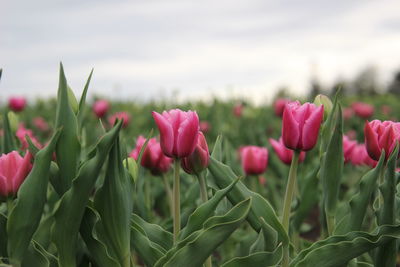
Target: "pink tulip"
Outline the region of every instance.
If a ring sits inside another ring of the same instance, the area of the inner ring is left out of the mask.
[[[29,144],[26,138],[28,135],[34,145],[38,148],[42,148],[42,145],[34,135],[32,130],[25,128],[24,124],[22,122],[19,126],[19,127],[16,132],[16,135],[19,140],[21,144],[21,150],[26,150],[29,146]]]
[[[366,119],[370,118],[373,114],[374,112],[374,108],[373,106],[366,103],[360,102],[356,102],[352,104],[352,108],[355,114],[361,118]]]
[[[141,165],[146,168],[150,170],[153,175],[159,175],[168,172],[171,166],[172,160],[171,158],[165,156],[161,149],[160,144],[155,138],[151,138],[148,143],[143,153],[141,161]],[[143,136],[139,136],[137,140],[135,149],[131,152],[130,156],[136,160],[138,160],[140,152],[146,140]]]
[[[382,151],[384,148],[385,154],[386,161],[387,160],[395,147],[396,143],[400,140],[400,123],[396,123],[391,121],[386,121],[382,122],[378,120],[374,120],[370,122],[366,121],[364,129],[365,141],[368,153],[371,158],[375,160],[379,160]]]
[[[353,109],[349,108],[343,108],[343,113],[342,111],[343,117],[345,120],[349,120],[353,115],[354,114]]]
[[[49,130],[49,126],[43,117],[37,117],[33,118],[33,122],[32,120],[34,126],[39,130],[43,132],[47,132]]]
[[[192,154],[189,155],[189,156],[182,159],[181,164],[182,167],[187,173],[192,174],[198,174],[208,167],[210,155],[209,156],[209,151],[207,143],[205,138],[202,132],[200,130],[198,137],[197,144]]]
[[[343,145],[344,159],[345,163],[346,163],[350,162],[352,157],[352,153],[355,147],[357,146],[357,142],[353,140],[351,140],[348,136],[344,135],[343,138]]]
[[[199,119],[197,113],[193,111],[184,112],[179,109],[172,109],[174,110],[164,111],[161,115],[153,110],[152,114],[160,132],[161,148],[165,155],[176,158],[181,158],[186,157],[193,153],[197,143],[197,139],[199,131]]]
[[[284,110],[286,104],[290,102],[290,100],[284,98],[280,98],[276,100],[275,99],[274,105],[273,103],[275,115],[281,117],[282,117]]]
[[[284,163],[288,165],[290,165],[292,161],[293,153],[294,153],[293,150],[287,148],[284,144],[282,140],[282,137],[280,137],[278,141],[275,140],[271,138],[269,140],[270,143],[280,160]],[[303,150],[300,154],[299,158],[299,162],[303,162],[305,158],[305,153]]]
[[[26,100],[24,97],[11,97],[9,100],[9,108],[15,112],[20,112],[20,111],[24,110],[27,101]]]
[[[317,141],[320,127],[323,117],[324,110],[322,105],[318,107],[310,103],[306,103],[302,105],[297,101],[286,104],[283,116],[282,138],[285,145],[288,149],[307,151],[312,149],[315,145]]]
[[[200,129],[200,131],[204,133],[208,133],[210,131],[211,127],[210,123],[206,121],[201,121],[199,125]]]
[[[126,112],[117,112],[109,118],[109,124],[113,126],[116,120],[116,119],[121,120],[123,120],[123,123],[122,127],[124,128],[128,126],[130,122],[130,115]]]
[[[246,146],[241,148],[240,153],[241,160],[243,169],[247,176],[248,175],[258,175],[264,173],[267,167],[268,161],[268,151],[267,149],[263,147],[253,146]]]
[[[233,109],[233,112],[234,116],[239,117],[241,117],[243,112],[243,105],[241,104],[236,104]]]
[[[371,167],[375,167],[377,165],[377,161],[373,160],[368,154],[365,144],[357,144],[353,149],[351,153],[350,161],[353,165],[358,166],[363,165],[367,165]]]
[[[30,162],[31,158],[31,155],[28,151],[23,158],[17,151],[13,151],[7,154],[2,154],[0,157],[0,195],[4,197],[15,196],[20,186],[25,179],[29,173],[32,167]]]
[[[105,116],[108,111],[110,107],[110,105],[108,101],[104,100],[97,100],[93,105],[93,111],[98,118],[101,118]]]

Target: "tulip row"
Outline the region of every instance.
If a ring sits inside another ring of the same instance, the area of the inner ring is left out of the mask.
[[[262,135],[263,140],[249,139],[251,144],[235,149],[233,135],[211,141],[209,133],[220,125],[199,120],[198,112],[173,109],[161,112],[148,112],[144,118],[132,117],[125,111],[109,116],[111,104],[104,100],[97,100],[91,108],[99,121],[87,115],[86,96],[92,72],[78,102],[68,85],[61,65],[55,120],[54,125],[41,117],[35,117],[31,123],[38,132],[17,121],[24,115],[25,99],[10,99],[9,110],[4,113],[0,163],[0,263],[6,266],[176,266],[358,266],[395,266],[398,240],[400,236],[396,167],[399,154],[400,124],[392,121],[366,121],[364,128],[364,143],[359,143],[348,134],[343,136],[343,124],[350,109],[342,110],[338,94],[333,102],[328,97],[319,95],[312,104],[280,99],[274,103],[274,113],[279,119],[279,139],[269,138],[269,143],[275,153],[269,153],[266,145],[269,136]],[[129,131],[142,119],[158,128],[159,137],[138,135],[132,151],[127,152],[133,141]],[[233,106],[232,129],[266,114],[249,115],[243,103]],[[363,119],[372,117],[374,109],[363,103],[354,103],[350,110]],[[237,128],[251,137],[258,130]],[[349,164],[364,167],[350,169]]]

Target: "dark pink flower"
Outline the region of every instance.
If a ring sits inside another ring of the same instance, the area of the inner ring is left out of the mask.
[[[211,127],[210,123],[207,121],[201,121],[199,125],[200,127],[200,131],[204,133],[208,133],[210,131]]]
[[[348,136],[344,135],[343,138],[343,147],[344,159],[345,163],[346,163],[350,162],[352,157],[352,153],[354,149],[357,145],[357,142],[353,140],[351,140]]]
[[[276,100],[275,99],[274,105],[273,103],[275,115],[281,117],[282,117],[284,110],[286,104],[290,102],[290,100],[284,98],[280,98]]]
[[[241,117],[243,112],[243,105],[241,104],[236,104],[233,109],[233,112],[234,116],[239,117]]]
[[[9,108],[15,112],[20,112],[20,111],[24,110],[27,101],[26,100],[24,97],[11,97],[9,100]]]
[[[263,147],[253,146],[245,146],[240,149],[240,156],[242,164],[242,167],[246,175],[258,175],[264,173],[267,167],[268,161],[268,151],[267,149]]]
[[[0,195],[4,197],[15,196],[20,186],[27,176],[32,168],[32,164],[30,163],[31,155],[28,151],[23,158],[17,151],[13,151],[7,154],[2,154],[0,157]]]
[[[43,132],[47,132],[49,130],[49,126],[43,117],[37,117],[33,118],[33,122],[32,120],[34,126],[39,130]]]
[[[111,126],[113,126],[116,120],[116,119],[121,120],[123,120],[123,126],[124,128],[128,126],[130,122],[130,115],[126,112],[117,112],[109,118],[109,122]]]
[[[286,164],[289,165],[291,164],[294,151],[290,149],[289,149],[283,144],[282,137],[280,137],[278,141],[271,138],[270,137],[269,141],[275,152],[281,161]],[[299,162],[300,162],[304,161],[305,157],[305,153],[303,150],[300,154],[299,158]]]
[[[108,101],[104,100],[97,100],[93,105],[93,111],[98,118],[101,118],[105,116],[108,111],[110,107],[110,105]]]
[[[366,103],[360,102],[356,102],[352,104],[352,108],[355,114],[361,118],[366,119],[370,118],[373,115],[374,111],[374,107],[371,105]]]
[[[42,148],[42,145],[34,135],[32,130],[25,128],[24,124],[22,122],[19,126],[19,127],[16,132],[16,135],[21,144],[21,150],[26,150],[29,146],[29,144],[26,139],[26,136],[30,136],[29,137],[34,145],[38,148]]]
[[[199,173],[208,167],[210,157],[207,142],[202,132],[200,130],[198,137],[197,144],[192,154],[189,155],[189,156],[182,159],[181,164],[182,167],[187,173],[192,174],[197,174]]]

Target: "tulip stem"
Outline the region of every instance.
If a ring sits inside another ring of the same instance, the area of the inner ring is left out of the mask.
[[[205,173],[204,171],[197,175],[197,176],[199,183],[200,191],[200,195],[203,203],[208,201],[207,188],[207,186],[205,180],[204,173]],[[212,267],[212,261],[211,257],[212,256],[208,257],[205,263],[205,267]]]
[[[14,203],[12,197],[8,197],[7,200],[7,212],[8,216],[10,215],[11,211],[14,206]]]
[[[378,209],[380,209],[382,207],[383,203],[383,197],[381,193],[379,187],[383,184],[384,180],[384,175],[386,166],[383,166],[380,171],[379,174],[378,182],[379,182],[377,191],[378,203]]]
[[[296,180],[297,172],[298,162],[300,151],[294,151],[290,168],[289,173],[286,190],[285,194],[283,210],[282,215],[282,224],[285,231],[289,236],[289,223],[290,215],[292,200],[294,192],[294,188],[296,184]],[[287,244],[284,248],[284,253],[282,262],[282,266],[285,267],[289,266],[289,247]]]
[[[171,216],[173,216],[173,196],[171,188],[169,183],[168,178],[164,173],[163,176],[162,174],[165,189],[167,193],[167,196],[169,208]]]
[[[174,214],[173,219],[173,231],[174,243],[176,244],[179,235],[180,229],[180,160],[176,158],[175,157],[174,166],[174,174],[173,195],[173,210]]]

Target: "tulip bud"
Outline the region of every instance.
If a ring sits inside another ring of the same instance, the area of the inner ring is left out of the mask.
[[[240,156],[242,164],[243,169],[247,176],[248,175],[257,175],[262,174],[266,170],[268,162],[268,151],[267,149],[263,147],[251,146],[245,146],[240,148]]]
[[[161,147],[164,154],[169,157],[180,158],[186,157],[193,153],[197,143],[197,139],[199,131],[199,119],[197,113],[193,111],[184,112],[179,109],[172,109],[174,110],[165,111],[161,114],[153,111],[152,114],[160,132]]]
[[[284,163],[288,165],[290,165],[292,161],[293,154],[294,154],[293,150],[288,149],[283,143],[282,138],[281,136],[278,141],[275,140],[271,138],[269,139],[270,143],[280,160]],[[305,158],[305,153],[303,150],[300,154],[299,158],[299,162],[303,162]]]
[[[295,102],[287,103],[284,111],[282,125],[283,123],[282,132],[282,136],[283,142],[288,149],[307,151],[312,149],[315,145],[317,141],[320,127],[323,117],[324,107],[322,106],[316,107],[314,104],[306,103],[302,105],[297,101]]]
[[[93,111],[98,118],[101,118],[105,116],[108,111],[110,107],[110,105],[108,101],[104,100],[97,100],[93,105]]]
[[[44,118],[40,117],[35,117],[32,122],[33,122],[33,125],[38,129],[43,132],[47,132],[49,129],[49,127],[47,123]]]
[[[345,163],[347,163],[351,161],[352,154],[355,147],[356,147],[357,143],[356,141],[350,139],[348,136],[344,135],[343,138],[343,147],[344,159]]]
[[[199,125],[200,129],[201,132],[202,130],[202,132],[207,134],[210,131],[211,127],[210,123],[206,121],[201,121]]]
[[[320,106],[323,105],[324,109],[324,113],[326,117],[329,115],[333,108],[333,105],[331,101],[327,96],[320,94],[319,94],[315,97],[314,102],[314,103],[316,106]]]
[[[28,149],[29,145],[29,144],[26,139],[26,136],[30,136],[29,137],[34,145],[38,148],[42,148],[42,145],[34,135],[32,130],[28,129],[27,130],[22,122],[19,126],[18,130],[17,130],[15,135],[16,135],[21,144],[21,150],[25,150]]]
[[[23,97],[11,97],[9,100],[9,108],[15,112],[19,112],[23,110],[25,110],[24,109],[26,105],[26,99]]]
[[[205,138],[202,132],[199,132],[197,143],[197,144],[192,154],[191,154],[187,157],[183,158],[181,164],[182,167],[187,173],[192,174],[198,174],[208,167],[209,161],[209,157],[210,157],[207,143]]]
[[[136,182],[138,174],[138,168],[136,162],[132,157],[127,157],[123,162],[124,167],[128,170],[128,172],[133,179],[135,183]]]
[[[374,108],[373,106],[366,103],[358,102],[356,102],[352,104],[352,108],[355,114],[361,118],[366,119],[370,118],[373,114],[374,112]]]
[[[236,104],[233,109],[233,113],[235,117],[241,117],[243,113],[243,105],[241,104]]]
[[[128,126],[130,122],[130,115],[126,112],[117,112],[109,118],[109,123],[112,127],[115,123],[116,119],[121,120],[123,120],[123,124],[122,127],[124,128]]]
[[[15,196],[20,186],[25,179],[29,173],[32,167],[30,162],[31,158],[31,155],[28,151],[23,158],[17,151],[13,151],[7,154],[2,154],[0,157],[0,196],[5,197],[11,196]]]
[[[282,117],[284,110],[286,104],[290,102],[288,99],[282,98],[276,99],[273,105],[274,107],[274,111],[276,116]]]
[[[16,132],[18,128],[19,122],[19,116],[15,113],[11,111],[7,113],[9,124],[12,132]]]
[[[370,122],[366,121],[364,129],[365,141],[368,153],[371,158],[375,160],[379,160],[381,153],[384,148],[385,154],[385,159],[387,160],[394,149],[398,141],[400,141],[400,123],[396,123],[391,121],[386,121],[382,122],[378,120],[374,120]]]

